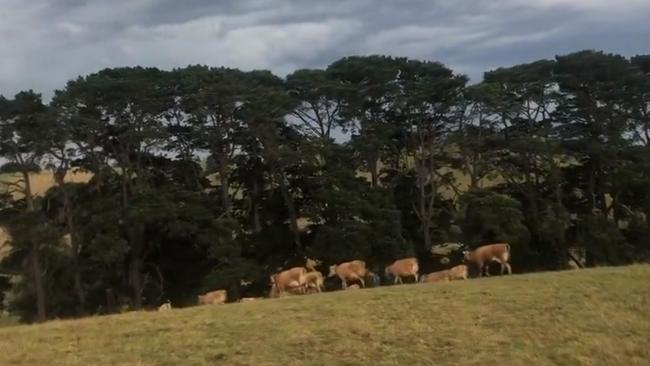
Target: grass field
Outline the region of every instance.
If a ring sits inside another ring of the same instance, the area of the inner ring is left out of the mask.
[[[179,309],[164,313],[139,312],[69,321],[53,321],[42,325],[5,327],[0,329],[0,365],[498,365],[650,365],[650,265],[635,266],[496,277],[429,285],[407,285],[266,300],[235,304]]]

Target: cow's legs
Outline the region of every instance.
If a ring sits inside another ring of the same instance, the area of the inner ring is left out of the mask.
[[[507,268],[508,274],[509,275],[513,274],[512,273],[510,264],[507,262],[504,263],[506,268]]]
[[[364,279],[360,277],[359,280],[360,282],[362,287],[365,288],[365,283]]]
[[[342,289],[346,290],[345,289],[347,288],[347,284],[345,279],[341,279],[342,283]]]
[[[479,277],[482,277],[483,276],[484,268],[484,264],[482,262],[478,262],[477,265],[479,272],[478,270],[479,274]]]
[[[417,273],[415,275],[414,273],[415,283],[418,283],[418,279],[419,277]]]
[[[503,261],[502,261],[498,258],[497,259],[496,257],[491,260],[500,264],[500,274],[503,275],[505,270],[505,267]]]
[[[490,277],[490,263],[489,261],[485,263],[483,263],[483,270],[485,271],[485,275],[486,277]]]

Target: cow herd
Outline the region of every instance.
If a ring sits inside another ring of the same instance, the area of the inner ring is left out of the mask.
[[[501,275],[506,271],[511,275],[510,256],[510,245],[506,243],[497,243],[482,246],[472,251],[467,250],[463,251],[463,259],[464,263],[441,271],[421,275],[417,258],[413,257],[396,260],[385,268],[384,274],[388,278],[393,278],[394,284],[402,284],[404,278],[413,278],[414,282],[427,283],[444,282],[454,280],[465,280],[469,278],[468,271],[468,265],[473,265],[479,270],[479,277],[484,274],[489,275],[488,266],[492,261],[501,264]],[[324,291],[324,275],[315,268],[320,265],[321,261],[307,258],[305,266],[295,267],[278,272],[270,277],[270,290],[269,297],[278,297],[288,294],[299,294],[318,293]],[[347,262],[334,264],[329,267],[328,277],[337,277],[341,282],[342,289],[356,289],[366,287],[366,281],[370,278],[375,280],[379,277],[367,268],[365,262],[360,259]],[[198,305],[224,304],[228,299],[227,290],[216,290],[198,296]],[[159,307],[159,311],[171,310],[171,304],[167,302]],[[243,298],[239,301],[251,301],[255,298]],[[241,284],[247,284],[243,280]]]

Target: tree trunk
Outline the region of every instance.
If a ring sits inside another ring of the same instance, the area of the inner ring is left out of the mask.
[[[228,159],[225,153],[218,153],[219,167],[219,175],[221,186],[221,190],[222,202],[226,215],[230,215],[231,211],[231,204],[229,188],[228,160]]]
[[[142,271],[144,266],[144,262],[143,258],[144,252],[144,226],[141,224],[137,224],[132,227],[127,228],[128,237],[131,251],[130,255],[129,270],[129,280],[133,293],[133,303],[134,309],[138,310],[142,308],[142,296],[144,284]]]
[[[295,208],[294,202],[289,191],[286,180],[286,175],[283,171],[279,174],[280,182],[280,187],[281,193],[288,211],[290,223],[290,227],[294,237],[294,243],[298,251],[298,253],[302,253],[302,247],[298,225],[297,220],[297,214]]]
[[[136,311],[142,308],[143,277],[142,273],[143,263],[142,259],[132,255],[129,267],[129,281],[131,285],[133,293],[133,306]]]
[[[423,179],[425,178],[421,177],[418,177],[419,195],[418,197],[419,213],[418,217],[420,218],[423,238],[423,243],[425,251],[430,249],[432,245],[430,229],[431,225],[430,218],[430,214],[427,208],[426,188]]]
[[[432,240],[431,235],[429,222],[425,222],[423,226],[423,235],[424,247],[425,251],[429,251],[432,247]]]
[[[262,229],[261,221],[259,211],[258,205],[259,193],[259,186],[256,180],[253,185],[251,196],[251,216],[253,231],[256,235],[257,234],[261,233]]]
[[[28,171],[23,171],[22,173],[25,184],[24,193],[27,206],[27,211],[34,211],[35,209],[33,200],[33,196],[31,188],[31,181],[30,176]]]
[[[55,181],[62,191],[63,198],[64,212],[66,223],[66,229],[70,236],[70,242],[72,257],[72,265],[74,288],[78,303],[78,315],[83,316],[85,313],[85,305],[86,299],[84,291],[79,261],[79,254],[80,250],[77,238],[72,215],[71,199],[65,186],[65,176],[67,173],[67,167],[64,167],[54,172]]]
[[[128,185],[128,177],[126,171],[122,171],[122,182],[121,186],[122,194],[122,206],[125,212],[128,206],[128,192],[129,194]]]
[[[31,254],[30,252],[31,260],[32,274],[34,282],[34,289],[36,297],[37,318],[36,319],[37,322],[42,322],[46,320],[46,306],[45,299],[46,297],[44,288],[42,282],[42,272],[39,255],[39,246],[36,242],[32,242],[31,247]]]
[[[70,235],[71,247],[73,264],[72,265],[74,285],[74,289],[77,297],[79,309],[78,310],[79,315],[82,316],[85,314],[86,298],[83,288],[83,284],[81,272],[79,254],[80,250],[78,241],[74,229],[73,222],[70,211],[68,214],[68,228]]]
[[[32,241],[30,251],[31,269],[36,300],[37,318],[35,319],[39,322],[45,321],[47,316],[46,309],[46,296],[42,281],[42,270],[40,262],[40,254],[39,256],[40,247],[38,243]],[[27,206],[27,211],[34,211],[35,209],[31,187],[31,183],[30,176],[28,171],[23,171],[22,173],[25,185],[24,193]]]
[[[379,176],[378,169],[378,164],[377,159],[373,157],[369,159],[369,166],[371,177],[371,186],[373,187],[377,187],[378,185],[378,174]]]

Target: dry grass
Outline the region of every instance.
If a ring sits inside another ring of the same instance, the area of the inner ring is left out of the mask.
[[[43,172],[30,174],[31,188],[33,195],[42,196],[51,188],[55,185],[53,174],[51,170],[44,170]],[[6,173],[4,174],[0,174],[0,192],[6,192],[11,191],[12,197],[15,199],[21,199],[24,195],[19,192],[15,192],[15,187],[9,187],[6,183],[14,184],[23,178],[19,173]],[[87,182],[92,178],[92,174],[83,172],[70,172],[67,175],[65,180],[68,182],[77,182],[75,183]]]
[[[357,291],[337,292],[234,304],[178,309],[164,313],[132,313],[70,321],[56,321],[34,326],[17,326],[0,329],[0,365],[489,365],[648,365],[650,358],[650,265],[534,274],[427,285],[402,285]]]

